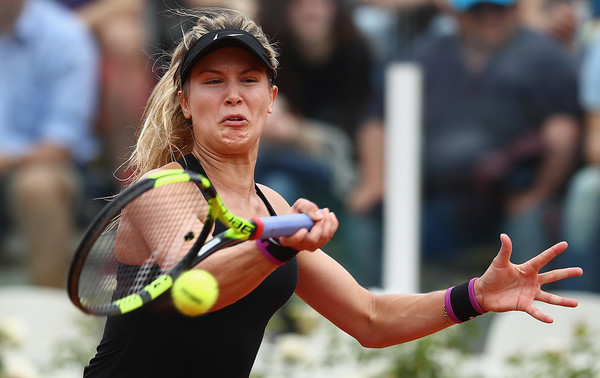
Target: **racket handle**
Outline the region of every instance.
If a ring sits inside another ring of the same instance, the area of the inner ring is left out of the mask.
[[[314,224],[314,221],[306,214],[302,213],[300,214],[296,214],[266,217],[252,218],[257,227],[255,233],[251,239],[265,239],[271,237],[289,236],[304,228],[310,231]]]

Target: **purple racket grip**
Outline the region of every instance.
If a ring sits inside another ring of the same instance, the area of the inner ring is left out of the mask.
[[[314,221],[306,214],[302,213],[300,214],[296,214],[266,217],[252,218],[252,220],[257,226],[255,234],[253,235],[251,239],[263,239],[273,237],[289,236],[304,228],[310,231],[314,224]]]

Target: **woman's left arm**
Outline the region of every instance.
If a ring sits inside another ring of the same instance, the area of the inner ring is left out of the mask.
[[[399,294],[377,295],[360,286],[342,266],[322,251],[318,250],[312,253],[301,252],[297,257],[299,264],[299,278],[296,294],[309,305],[341,329],[353,337],[365,347],[384,347],[410,341],[438,331],[452,324],[450,319],[445,320],[443,311],[444,293],[440,291],[424,294]]]
[[[445,291],[440,291],[423,294],[396,294],[376,295],[361,287],[345,269],[320,250],[310,254],[302,252],[298,256],[300,275],[296,292],[304,301],[343,330],[357,339],[365,347],[384,347],[409,341],[431,334],[454,324],[445,307]],[[474,290],[479,305],[486,311],[502,312],[516,310],[527,312],[537,319],[544,322],[552,322],[552,318],[535,307],[532,301],[536,300],[568,307],[577,307],[577,300],[560,297],[540,290],[542,285],[570,277],[580,276],[583,272],[580,268],[566,268],[543,273],[538,273],[548,262],[566,249],[566,242],[559,243],[523,264],[517,265],[510,263],[512,244],[507,235],[501,235],[502,246],[499,253],[483,276],[475,281]]]

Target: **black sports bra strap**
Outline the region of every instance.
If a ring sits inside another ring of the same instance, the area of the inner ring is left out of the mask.
[[[195,156],[191,152],[176,161],[185,169],[207,176],[202,166]],[[271,216],[277,215],[275,211],[270,203],[264,194],[256,184],[255,189],[257,194],[263,202],[267,208]]]
[[[177,161],[185,170],[189,170],[203,175],[206,176],[205,170],[204,170],[202,166],[197,159],[192,153],[190,153],[186,155],[177,160]]]
[[[255,187],[257,195],[258,195],[266,206],[268,210],[270,215],[273,216],[277,215],[275,211],[270,203],[264,194],[255,183]]]

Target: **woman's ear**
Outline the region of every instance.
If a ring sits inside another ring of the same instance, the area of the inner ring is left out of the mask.
[[[278,87],[274,85],[270,88],[270,98],[269,105],[267,111],[268,114],[272,114],[274,102],[277,96],[278,92]]]
[[[182,91],[178,91],[178,99],[180,103],[181,108],[185,118],[187,119],[191,119],[191,112],[186,97],[184,96]]]

